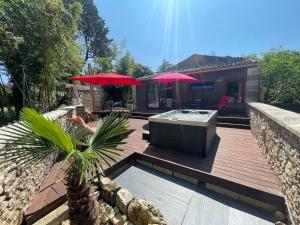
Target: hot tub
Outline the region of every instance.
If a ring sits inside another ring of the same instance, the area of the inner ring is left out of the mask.
[[[216,133],[217,111],[213,110],[172,110],[164,113],[149,117],[149,128],[150,136],[149,140],[152,145],[169,148],[179,151],[192,153],[200,155],[203,157],[206,157],[209,151],[214,137]]]

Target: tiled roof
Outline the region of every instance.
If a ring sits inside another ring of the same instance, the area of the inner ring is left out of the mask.
[[[221,68],[230,66],[251,64],[255,63],[255,61],[244,57],[239,57],[223,56],[225,57],[220,56],[216,56],[202,55],[195,54],[182,61],[170,68],[168,69],[171,71],[175,70],[178,71],[187,70],[196,68],[201,69],[206,69],[217,68],[221,67]]]
[[[251,65],[255,65],[258,63],[254,60],[243,57],[219,56],[215,56],[201,55],[195,54],[173,66],[168,69],[168,71],[173,71],[186,73],[201,70],[209,70],[222,69],[230,67],[234,67]],[[152,78],[156,76],[158,74],[154,74],[152,75],[139,78],[139,80],[147,80]]]

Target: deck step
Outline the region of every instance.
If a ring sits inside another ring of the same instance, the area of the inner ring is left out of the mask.
[[[225,123],[217,122],[217,127],[222,127],[233,128],[242,129],[246,129],[250,130],[251,129],[250,125],[244,124],[229,123]]]
[[[158,114],[160,113],[156,113],[150,112],[152,113],[148,112],[133,112],[135,111],[131,112],[132,117],[133,116],[144,117],[149,118],[147,117],[153,116]]]
[[[148,117],[143,116],[139,116],[131,115],[130,118],[137,119],[148,120]]]
[[[150,138],[150,132],[148,131],[144,131],[142,134],[142,139],[145,140],[149,140]]]
[[[247,117],[232,117],[222,116],[218,116],[217,121],[221,123],[225,123],[238,124],[250,125],[250,119]]]

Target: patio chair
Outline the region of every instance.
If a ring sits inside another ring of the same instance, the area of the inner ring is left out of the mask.
[[[208,107],[210,108],[217,109],[215,110],[220,110],[222,109],[227,105],[229,98],[228,96],[222,96],[219,102],[215,105]]]

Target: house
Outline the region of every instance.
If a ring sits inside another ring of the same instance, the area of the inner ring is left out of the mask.
[[[171,67],[167,71],[175,71],[189,75],[199,80],[199,82],[191,84],[182,83],[156,84],[151,79],[159,74],[139,78],[145,85],[136,87],[133,94],[135,102],[135,107],[137,111],[152,110],[166,110],[174,108],[208,108],[220,101],[222,96],[229,96],[229,101],[224,110],[231,112],[242,112],[245,110],[246,102],[255,102],[260,100],[261,95],[259,66],[256,61],[246,58],[225,56],[225,57],[194,54],[186,59]]]

